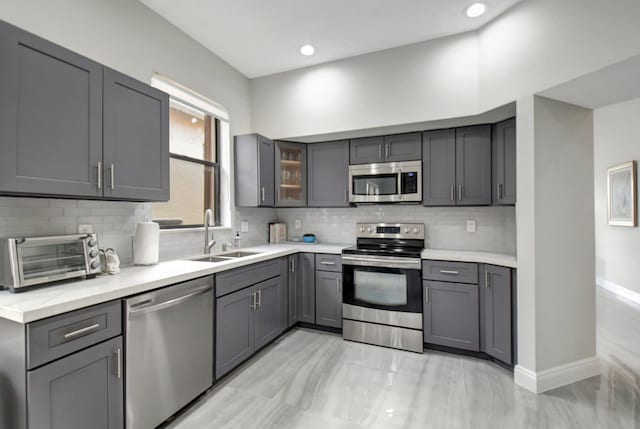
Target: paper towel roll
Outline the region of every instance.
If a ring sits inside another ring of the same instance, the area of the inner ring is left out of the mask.
[[[154,222],[141,222],[136,225],[136,231],[134,243],[134,265],[153,265],[159,263],[159,224]]]

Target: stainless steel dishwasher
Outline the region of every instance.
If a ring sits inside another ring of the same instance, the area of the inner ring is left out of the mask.
[[[151,429],[160,424],[213,385],[213,277],[207,277],[190,281],[133,297],[125,300],[126,334],[125,360],[126,424],[127,429]]]

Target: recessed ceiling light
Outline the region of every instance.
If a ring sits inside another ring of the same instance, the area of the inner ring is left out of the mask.
[[[314,54],[315,53],[315,49],[312,45],[308,44],[304,45],[300,48],[300,53],[305,56],[310,56]]]
[[[480,2],[471,5],[467,8],[466,12],[467,16],[473,18],[478,17],[484,14],[487,8],[485,4]]]
[[[193,117],[192,117],[191,121],[193,124],[197,123],[197,118]]]

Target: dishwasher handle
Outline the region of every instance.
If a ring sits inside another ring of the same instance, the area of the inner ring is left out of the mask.
[[[142,313],[147,313],[157,311],[163,309],[169,308],[179,304],[192,298],[206,293],[212,290],[214,286],[206,286],[206,287],[198,289],[186,295],[168,300],[163,302],[148,306],[143,307],[139,307],[135,309],[129,311],[129,317],[133,317]]]

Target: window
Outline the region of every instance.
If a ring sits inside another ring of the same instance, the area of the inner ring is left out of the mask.
[[[177,84],[159,75],[153,75],[152,85],[170,93],[170,177],[171,189],[170,200],[165,203],[154,203],[152,207],[153,220],[159,223],[163,229],[203,226],[204,211],[209,208],[214,212],[214,225],[221,225],[221,192],[220,187],[221,179],[220,148],[226,140],[221,134],[228,131],[228,123],[220,118],[220,113],[226,114],[223,108]]]

